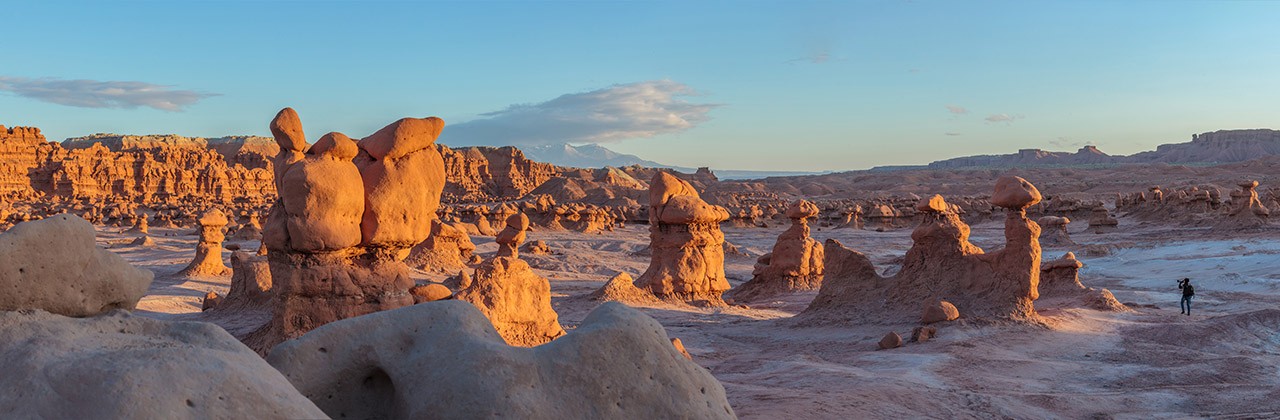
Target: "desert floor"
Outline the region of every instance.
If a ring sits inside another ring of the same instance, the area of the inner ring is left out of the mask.
[[[877,352],[875,343],[890,330],[908,337],[915,324],[843,325],[798,328],[786,320],[804,309],[817,292],[802,293],[749,306],[712,309],[663,304],[640,308],[664,324],[670,336],[680,338],[696,360],[721,380],[739,417],[764,419],[839,418],[1169,418],[1191,416],[1226,418],[1280,417],[1280,281],[1280,234],[1226,235],[1205,230],[1160,228],[1122,219],[1122,230],[1101,235],[1072,228],[1077,247],[1045,247],[1045,260],[1073,250],[1086,265],[1080,276],[1086,286],[1107,288],[1135,311],[1118,313],[1036,304],[1047,325],[972,323],[961,320],[940,325],[935,340]],[[597,303],[583,298],[619,270],[638,276],[648,266],[648,257],[634,254],[648,245],[647,226],[631,226],[603,234],[531,231],[529,240],[546,240],[556,255],[524,256],[552,285],[553,305],[570,333]],[[226,293],[230,277],[191,280],[171,278],[193,257],[196,237],[188,230],[152,228],[156,248],[127,246],[135,235],[121,233],[122,228],[101,228],[99,243],[158,275],[137,313],[164,319],[199,319],[200,299],[208,290]],[[832,238],[869,255],[883,271],[891,271],[911,244],[909,227],[885,232],[814,227],[812,236],[819,241]],[[768,228],[725,228],[726,239],[751,255],[727,258],[726,272],[735,286],[749,279],[755,257],[768,251],[785,225]],[[989,252],[1003,244],[1002,224],[987,222],[973,226],[973,242]],[[1177,278],[1190,277],[1198,288],[1193,316],[1179,316]],[[475,236],[479,254],[487,258],[498,249],[491,238]],[[254,251],[259,243],[229,240],[226,244]],[[446,274],[418,272],[421,281],[440,281]]]

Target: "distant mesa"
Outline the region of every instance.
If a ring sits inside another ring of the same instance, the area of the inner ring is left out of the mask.
[[[1193,135],[1191,142],[1159,145],[1156,150],[1143,152],[1127,156],[1106,154],[1094,146],[1084,146],[1075,153],[1046,151],[1038,149],[1021,149],[1016,154],[967,156],[932,162],[926,166],[930,169],[947,169],[981,167],[998,167],[1114,165],[1132,163],[1162,163],[1177,164],[1200,163],[1235,163],[1271,155],[1280,155],[1280,130],[1262,129],[1245,129],[1241,130],[1222,130]]]

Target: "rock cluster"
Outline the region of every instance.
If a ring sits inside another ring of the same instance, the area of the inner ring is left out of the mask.
[[[847,321],[859,319],[907,319],[918,314],[922,304],[945,300],[955,305],[963,316],[1031,320],[1036,317],[1033,301],[1038,298],[1041,250],[1038,241],[1040,227],[1025,216],[1025,209],[1041,200],[1040,192],[1024,179],[1007,175],[997,181],[990,203],[1006,208],[1005,231],[1005,248],[988,254],[968,241],[969,228],[939,195],[924,200],[916,206],[925,219],[912,233],[913,245],[906,255],[901,270],[891,277],[880,277],[868,258],[831,240],[826,243],[826,277],[818,296],[799,317],[814,322]]]
[[[704,301],[711,304],[722,304],[721,294],[730,288],[724,272],[723,234],[718,224],[728,219],[728,212],[722,207],[711,205],[702,200],[691,184],[665,172],[657,172],[650,183],[649,206],[651,264],[636,282],[637,287],[648,291],[659,297],[690,301]]]
[[[779,293],[806,290],[816,290],[822,286],[824,256],[822,245],[810,237],[809,221],[818,215],[819,211],[817,206],[807,200],[797,200],[788,207],[785,214],[791,221],[791,227],[779,236],[771,252],[759,257],[755,266],[752,279],[738,288],[732,297],[737,300],[751,300]]]
[[[607,303],[591,312],[573,333],[547,344],[532,348],[510,347],[479,311],[467,303],[445,300],[335,322],[277,347],[266,360],[332,418],[604,418],[735,418],[722,386],[709,372],[682,356],[655,320],[622,304]]]
[[[264,224],[264,238],[275,296],[272,321],[249,340],[253,348],[263,353],[279,342],[299,336],[319,326],[337,320],[414,304],[408,267],[401,261],[411,248],[427,238],[445,180],[442,160],[434,143],[444,124],[437,118],[404,118],[357,142],[340,133],[328,133],[308,148],[297,112],[287,107],[269,125],[281,152],[273,160],[280,197]]]

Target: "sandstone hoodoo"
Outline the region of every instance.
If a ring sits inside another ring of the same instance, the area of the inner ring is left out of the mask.
[[[607,303],[592,311],[572,334],[535,348],[510,347],[481,313],[467,303],[444,300],[335,322],[277,347],[266,360],[332,418],[640,418],[678,418],[725,419],[736,418],[722,385],[709,372],[683,356],[670,341],[661,324],[638,311],[617,303]]]
[[[497,239],[500,249],[497,256],[484,262],[477,268],[471,285],[455,294],[457,299],[470,302],[479,308],[491,322],[508,344],[519,346],[536,346],[550,341],[565,334],[551,305],[550,283],[547,279],[537,275],[527,263],[519,258],[517,252],[520,243],[524,241],[528,220],[521,212],[508,217],[504,230],[498,234]]]
[[[283,340],[295,338],[319,326],[337,320],[414,304],[414,299],[408,290],[415,285],[403,260],[410,248],[427,239],[445,181],[443,163],[434,143],[444,123],[437,118],[404,118],[357,142],[340,133],[328,133],[308,149],[300,120],[294,110],[286,108],[277,115],[270,127],[281,150],[274,160],[280,194],[266,221],[263,232],[275,297],[272,321],[245,341],[262,353]]]
[[[824,256],[822,245],[810,237],[809,221],[818,215],[819,211],[817,206],[807,200],[797,200],[788,207],[785,214],[791,221],[791,227],[779,236],[771,252],[760,257],[755,265],[752,279],[738,288],[733,295],[734,299],[748,301],[784,292],[818,289],[822,284]]]
[[[153,274],[149,271],[135,268],[119,256],[96,246],[94,228],[89,222],[72,215],[63,214],[36,221],[22,222],[0,235],[0,291],[0,311],[37,309],[60,315],[79,317],[96,315],[114,309],[134,309],[152,282]]]
[[[1128,307],[1118,301],[1108,289],[1086,287],[1081,282],[1078,275],[1079,269],[1083,267],[1083,263],[1076,259],[1074,253],[1068,252],[1058,259],[1043,262],[1041,269],[1040,295],[1042,301],[1049,302],[1057,300],[1059,305],[1070,307],[1082,306],[1105,311],[1129,311]]]
[[[657,172],[650,183],[649,200],[650,243],[651,263],[635,284],[661,298],[688,301],[701,301],[714,305],[723,305],[721,294],[730,288],[724,270],[723,234],[719,224],[729,218],[728,211],[722,207],[711,205],[702,200],[692,185],[666,172]]]
[[[1041,243],[1048,246],[1066,246],[1077,245],[1070,237],[1067,227],[1071,221],[1068,217],[1050,216],[1039,217],[1037,223],[1042,227],[1042,234],[1040,238]]]
[[[1041,200],[1039,190],[1022,178],[1005,176],[997,181],[990,203],[1006,208],[1004,249],[988,253],[969,242],[970,228],[940,196],[931,197],[916,206],[924,220],[912,234],[913,245],[906,255],[901,270],[891,277],[880,277],[867,257],[832,240],[826,243],[826,277],[818,296],[799,317],[806,322],[843,322],[857,320],[909,320],[918,315],[922,304],[946,299],[968,317],[978,317],[1032,320],[1037,317],[1032,303],[1038,296],[1041,251],[1038,241],[1040,229],[1036,223],[1026,218],[1025,209]]]
[[[199,225],[199,240],[196,251],[196,255],[192,262],[184,269],[177,274],[181,276],[222,276],[231,274],[231,270],[224,263],[222,258],[223,242],[225,238],[224,230],[229,221],[225,214],[220,209],[212,209],[202,215],[198,221]]]
[[[1258,181],[1251,180],[1238,183],[1240,190],[1230,192],[1231,205],[1225,218],[1216,225],[1220,228],[1242,228],[1263,226],[1268,224],[1270,211],[1261,201],[1257,192]]]

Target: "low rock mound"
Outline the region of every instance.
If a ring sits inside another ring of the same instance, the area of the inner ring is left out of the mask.
[[[63,317],[39,311],[0,312],[0,371],[0,390],[0,411],[13,418],[320,418],[325,415],[264,360],[214,324],[195,322],[167,322],[132,316],[120,311],[97,317],[81,319]]]
[[[659,301],[656,297],[647,291],[639,288],[635,286],[632,276],[624,272],[620,272],[613,277],[602,287],[589,295],[589,299],[600,301],[614,301],[629,304],[653,304]]]
[[[60,214],[41,220],[20,223],[0,235],[0,310],[38,309],[61,315],[80,317],[95,315],[117,308],[133,310],[153,280],[153,273],[132,266],[122,258],[95,245],[95,231],[90,223],[74,215]]]
[[[481,313],[468,303],[446,300],[381,312],[327,324],[298,339],[282,343],[273,350],[267,360],[332,418],[698,418],[735,418],[722,385],[708,372],[679,353],[657,321],[627,306],[608,302],[593,311],[572,334],[536,348],[509,347]]]

